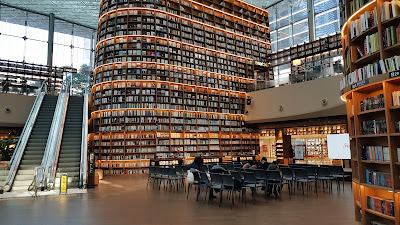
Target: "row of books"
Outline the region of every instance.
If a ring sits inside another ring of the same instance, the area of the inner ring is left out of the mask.
[[[391,174],[389,173],[385,173],[377,171],[367,170],[366,171],[366,183],[368,184],[375,185],[379,186],[392,188]]]
[[[363,155],[362,155],[364,160],[383,161],[390,161],[390,158],[389,147],[377,146],[362,146]]]
[[[374,97],[369,97],[365,99],[360,102],[360,108],[362,112],[364,111],[371,110],[375,109],[384,108],[385,106],[384,94],[380,94]]]
[[[351,1],[350,2],[350,14],[352,14],[356,11],[361,8],[371,0],[353,0]]]
[[[380,5],[381,19],[382,22],[391,18],[400,16],[400,1],[398,0],[391,0],[393,1],[388,1],[382,2],[384,3]]]
[[[361,68],[357,69],[350,73],[341,80],[340,85],[341,89],[348,86],[356,83],[363,80],[376,76],[380,74],[384,74],[390,72],[400,70],[400,56],[397,55],[390,58],[383,59],[371,64],[369,64]]]
[[[392,46],[397,44],[399,43],[400,35],[400,24],[396,26],[391,26],[384,29],[383,32],[383,46],[386,47]]]
[[[381,119],[383,120],[373,120],[363,121],[362,124],[361,128],[361,132],[363,135],[378,134],[386,134],[387,132],[387,126],[386,119]]]
[[[367,196],[367,208],[371,209],[377,212],[394,217],[395,215],[394,201],[392,200],[388,200],[379,198],[372,196]]]
[[[357,47],[357,59],[363,58],[364,57],[369,54],[373,53],[380,50],[380,42],[379,33],[373,33],[375,34],[367,35],[363,43],[363,46],[361,46]]]
[[[366,11],[365,13],[360,15],[359,19],[357,19],[351,22],[350,24],[351,34],[351,38],[354,38],[370,28],[376,26],[378,22],[377,11],[376,7],[372,10],[374,11]]]
[[[394,106],[400,106],[400,91],[394,91],[393,93],[392,91],[393,105]]]

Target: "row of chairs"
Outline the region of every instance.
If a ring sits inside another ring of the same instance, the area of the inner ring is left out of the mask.
[[[232,198],[232,205],[234,205],[234,196],[236,192],[240,192],[243,200],[246,196],[246,189],[251,188],[254,202],[255,200],[256,191],[260,188],[264,188],[266,200],[268,191],[272,192],[272,187],[274,187],[281,198],[282,189],[284,185],[288,185],[289,196],[296,191],[296,186],[305,194],[305,186],[308,194],[308,190],[312,189],[312,184],[314,184],[314,191],[318,194],[319,183],[321,183],[324,190],[326,185],[329,191],[332,189],[332,181],[341,177],[344,183],[345,176],[342,168],[329,167],[303,166],[287,166],[289,167],[281,166],[280,170],[266,171],[258,169],[252,170],[244,170],[240,164],[229,164],[227,165],[218,165],[226,169],[225,173],[218,174],[210,172],[212,165],[203,167],[201,171],[194,173],[194,183],[189,183],[187,197],[188,198],[191,187],[195,186],[197,190],[197,195],[196,200],[198,201],[201,189],[206,189],[206,199],[211,190],[215,190],[220,191],[220,205],[222,201],[222,191],[228,191],[228,198]],[[164,183],[164,189],[172,188],[175,186],[178,192],[181,185],[186,192],[185,180],[187,168],[183,166],[160,166],[158,167],[150,167],[147,185],[153,180],[153,188],[157,185],[159,190]]]
[[[319,168],[326,168],[322,170],[324,170],[325,176],[330,177],[330,179],[335,180],[337,184],[337,188],[340,189],[340,182],[342,182],[342,186],[344,191],[344,184],[345,180],[351,176],[346,174],[345,173],[342,166],[324,165],[319,166],[319,167],[315,165],[311,165],[303,164],[305,165],[299,164],[289,164],[289,168],[295,169],[296,168],[302,168],[306,169],[310,176],[312,177],[317,175],[318,173]],[[329,174],[328,176],[328,172],[329,170]],[[327,169],[328,171],[325,170]]]
[[[193,173],[194,177],[194,182],[188,184],[187,199],[189,196],[190,190],[192,186],[195,186],[197,190],[196,201],[199,200],[201,189],[205,189],[205,200],[211,200],[213,190],[219,192],[219,206],[222,202],[222,193],[225,191],[229,192],[227,198],[232,200],[232,207],[234,203],[235,194],[237,191],[246,205],[246,189],[251,189],[254,202],[255,200],[256,191],[260,188],[264,188],[265,197],[266,199],[268,190],[272,191],[272,187],[275,185],[280,196],[283,184],[289,184],[284,182],[279,171],[250,171],[230,171],[226,173],[209,173],[209,177],[205,171],[198,171]]]
[[[149,168],[149,174],[147,183],[147,187],[152,180],[153,182],[153,189],[157,184],[159,191],[161,188],[162,184],[164,184],[164,189],[167,189],[168,187],[173,188],[171,187],[176,186],[176,190],[179,191],[179,187],[182,185],[185,191],[185,181],[186,179],[185,168],[181,166],[158,166],[156,167],[152,166],[150,167]]]

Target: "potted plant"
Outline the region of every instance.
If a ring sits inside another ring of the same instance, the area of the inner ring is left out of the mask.
[[[19,137],[13,137],[9,138],[5,138],[0,141],[0,149],[1,159],[0,161],[10,161],[12,155],[13,147],[12,149],[13,144],[14,146],[18,143]]]

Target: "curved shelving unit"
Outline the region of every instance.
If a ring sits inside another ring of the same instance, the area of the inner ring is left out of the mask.
[[[346,101],[352,159],[354,196],[356,220],[365,225],[370,225],[374,221],[380,222],[387,225],[399,225],[400,219],[400,168],[399,158],[400,150],[400,140],[397,135],[399,133],[398,126],[400,119],[399,103],[395,101],[397,91],[400,91],[400,74],[395,66],[389,65],[394,57],[399,53],[397,44],[387,46],[387,41],[382,41],[386,35],[386,28],[399,25],[400,17],[387,18],[383,21],[381,14],[385,4],[383,0],[374,0],[367,3],[352,14],[347,16],[348,20],[342,28],[342,44],[348,51],[344,54],[345,68],[345,76],[341,83],[341,98]],[[354,38],[354,26],[354,22],[362,15],[372,14],[376,9],[375,25],[368,24],[372,27],[360,31]],[[367,36],[375,33],[374,42],[376,51],[369,54],[362,54],[362,46]],[[360,73],[360,68],[371,68],[371,65],[380,60],[387,61],[386,70],[378,69],[372,69],[368,75],[363,77]],[[353,1],[346,0],[346,8],[349,9]]]
[[[106,174],[127,174],[142,173],[150,164],[150,160],[164,160],[166,164],[178,163],[178,159],[191,159],[196,156],[202,156],[210,162],[229,156],[234,160],[241,157],[251,157],[259,153],[259,134],[245,126],[244,121],[246,94],[249,85],[253,85],[258,81],[267,79],[262,75],[269,71],[270,40],[267,11],[242,1],[192,0],[126,0],[122,1],[102,0],[100,7],[100,15],[98,25],[95,66],[93,74],[94,84],[92,88],[90,150],[96,153],[97,167],[104,169]]]

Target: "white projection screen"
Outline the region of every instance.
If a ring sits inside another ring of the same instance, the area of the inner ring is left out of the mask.
[[[349,135],[350,134],[347,133],[343,134],[328,134],[327,136],[328,154],[328,158],[331,159],[351,159],[350,144],[350,140]]]

